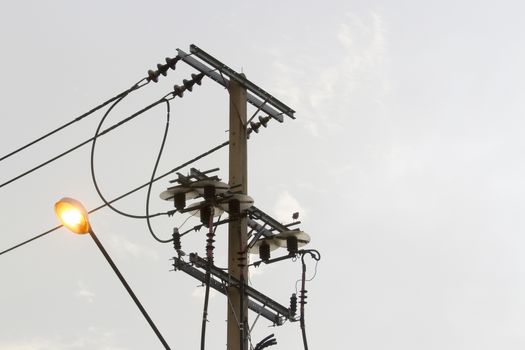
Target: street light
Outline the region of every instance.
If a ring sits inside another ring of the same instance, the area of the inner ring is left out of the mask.
[[[58,201],[55,205],[55,211],[58,217],[62,223],[66,227],[73,232],[79,234],[84,234],[88,233],[91,229],[88,219],[88,214],[81,202],[71,198],[65,197]]]
[[[55,204],[55,212],[62,224],[74,233],[80,234],[84,234],[88,233],[94,241],[101,252],[135,303],[166,350],[171,350],[169,346],[136,296],[131,288],[126,281],[94,232],[88,220],[88,213],[82,204],[82,203],[72,198],[64,197]]]

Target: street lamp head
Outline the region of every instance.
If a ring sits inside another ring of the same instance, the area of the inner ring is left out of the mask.
[[[55,212],[57,216],[63,225],[73,232],[79,234],[87,234],[90,230],[90,225],[88,219],[88,214],[82,203],[72,198],[64,197],[55,204]]]

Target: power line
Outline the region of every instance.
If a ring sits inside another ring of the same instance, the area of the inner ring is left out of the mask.
[[[143,215],[136,215],[127,213],[119,210],[111,205],[106,199],[102,193],[99,186],[95,176],[94,162],[95,152],[95,147],[97,139],[101,134],[99,129],[102,127],[103,123],[113,109],[119,103],[123,100],[124,96],[123,98],[117,100],[110,106],[101,119],[97,127],[95,134],[92,139],[93,139],[90,154],[90,169],[92,181],[96,191],[98,195],[102,200],[110,209],[123,216],[124,216],[136,219],[144,219],[147,217]],[[162,144],[163,145],[165,141],[166,137],[164,137]],[[166,136],[167,129],[165,133]]]
[[[149,211],[150,198],[153,181],[161,158],[167,137],[168,132],[169,128],[170,116],[170,104],[169,100],[165,100],[167,110],[166,115],[166,123],[162,141],[154,167],[152,173],[150,181],[148,186],[146,200],[146,221],[148,229],[152,237],[157,241],[161,243],[167,243],[172,241],[173,239],[164,240],[159,238],[154,232],[151,225]],[[94,149],[94,143],[93,146]]]
[[[0,251],[0,255],[7,253],[22,246],[35,240],[42,237],[63,227],[63,225],[59,225],[42,233],[35,236],[27,240],[20,243],[5,250],[1,252]]]
[[[35,144],[47,138],[71,125],[78,122],[114,101],[124,97],[130,93],[148,84],[151,81],[147,78],[143,78],[138,82],[128,89],[109,99],[81,115],[70,121],[45,134],[38,138],[20,147],[5,155],[0,158],[0,162],[10,157]]]
[[[54,157],[24,172],[5,182],[0,184],[0,188],[4,187],[24,177],[45,166],[55,161],[89,143],[93,141],[95,137],[92,137]],[[99,133],[96,137],[99,137],[109,132],[118,127],[131,120],[152,108],[161,103],[164,102],[165,96],[163,98],[147,106],[142,109],[108,128]]]
[[[168,99],[173,99],[176,95],[182,98],[184,90],[192,91],[192,87],[196,84],[201,86],[201,81],[205,74],[202,73],[197,75],[192,74],[192,80],[189,81],[183,80],[184,85],[182,86],[174,85],[174,91],[167,94],[160,99],[147,106],[135,113],[101,132],[99,130],[102,123],[100,123],[95,136],[54,157],[21,174],[20,174],[9,180],[1,184],[0,187],[1,188],[43,167],[60,158],[85,145],[92,141],[95,141],[97,137],[101,136],[114,129],[145,112],[159,104],[164,102]],[[127,94],[124,94],[118,98],[105,114],[102,121],[106,118],[109,113]]]
[[[99,186],[95,175],[94,160],[96,141],[100,130],[105,120],[116,105],[121,102],[124,97],[114,102],[109,108],[101,119],[96,129],[96,130],[91,149],[90,160],[90,168],[92,181],[97,193],[104,203],[108,205],[110,209],[121,215],[137,219],[147,219],[147,225],[150,232],[156,240],[162,243],[170,242],[172,240],[161,240],[153,232],[149,219],[151,217],[149,214],[149,201],[151,190],[151,181],[148,189],[146,203],[146,215],[135,215],[124,212],[114,207],[108,203]],[[165,96],[158,101],[165,102],[167,107],[166,118],[166,123],[160,148],[156,160],[154,168],[152,173],[151,180],[153,180],[155,174],[163,151],[169,130],[170,112],[170,100],[178,96],[182,98],[185,90],[192,91],[195,84],[201,85],[201,81],[204,75],[202,74],[197,75],[192,74],[192,80],[183,80],[183,86],[175,85],[173,92]],[[170,95],[170,98],[166,97]]]
[[[215,152],[228,145],[230,141],[226,141],[205,152],[182,164],[159,176],[154,179],[131,190],[107,202],[109,203],[113,203],[134,193],[149,185],[150,183],[155,182],[185,167]],[[0,256],[4,254],[18,248],[39,238],[43,237],[52,232],[57,230],[63,226],[59,225],[18,244],[12,247],[0,252]],[[93,213],[107,206],[105,203],[101,205],[88,211],[89,214]]]
[[[128,89],[109,99],[81,115],[49,132],[1,157],[0,162],[41,141],[45,139],[92,114],[102,108],[116,100],[120,99],[132,92],[144,87],[152,81],[157,83],[160,75],[166,76],[169,69],[175,70],[177,62],[182,58],[178,57],[171,58],[167,57],[165,60],[167,64],[157,64],[157,70],[148,70],[148,77],[142,79]]]

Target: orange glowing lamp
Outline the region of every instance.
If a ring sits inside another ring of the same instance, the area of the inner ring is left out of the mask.
[[[86,234],[91,230],[90,225],[88,219],[88,214],[82,203],[72,198],[64,197],[55,204],[55,212],[61,223],[71,231],[78,234]]]

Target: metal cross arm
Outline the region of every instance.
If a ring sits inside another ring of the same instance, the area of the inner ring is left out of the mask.
[[[288,319],[291,317],[290,310],[286,307],[282,305],[253,288],[249,286],[245,286],[245,290],[247,295],[251,298],[259,302],[263,305]],[[220,279],[224,282],[235,286],[239,286],[239,281],[230,275],[226,272],[214,266],[213,265],[210,269],[211,274],[216,277]],[[207,268],[207,261],[194,253],[190,253],[190,261],[196,266],[204,269]]]
[[[214,68],[211,68],[180,49],[177,49],[178,55],[184,62],[203,73],[213,80],[225,87],[228,88],[230,84],[230,80],[225,75],[232,79],[238,81],[246,87],[247,91],[247,101],[251,104],[263,111],[279,122],[283,122],[283,113],[291,118],[295,119],[294,115],[295,111],[241,75],[235,72],[225,65],[214,59],[212,62],[218,66],[211,64],[198,55],[205,52],[199,49],[199,54],[193,53]],[[212,57],[206,54],[206,57]]]
[[[263,303],[260,304],[250,299],[248,301],[248,308],[253,311],[259,314],[270,321],[276,325],[283,325],[283,317],[286,317],[286,315],[282,316],[278,313],[273,312]],[[189,263],[185,262],[178,258],[174,256],[174,266],[176,270],[182,271],[193,277],[203,283],[206,281],[205,273],[195,267],[190,265]],[[227,294],[226,283],[224,280],[219,281],[214,278],[210,278],[210,287],[225,295]],[[289,313],[288,309],[281,307],[285,309],[280,309],[280,311],[286,310],[287,314]]]
[[[218,69],[222,72],[238,82],[258,97],[265,101],[293,119],[295,111],[261,88],[249,80],[243,75],[236,72],[232,69],[216,59],[195,45],[191,44],[190,47],[190,52],[211,66]]]
[[[256,219],[260,220],[270,226],[271,230],[277,230],[278,232],[282,232],[288,230],[287,226],[282,224],[278,221],[255,206],[253,206],[247,209],[249,215],[252,219]]]

